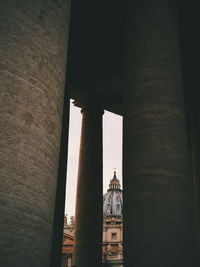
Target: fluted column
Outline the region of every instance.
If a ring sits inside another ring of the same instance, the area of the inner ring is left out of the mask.
[[[75,267],[100,267],[102,260],[102,223],[103,219],[102,212],[102,138],[102,118],[103,110],[91,105],[86,105],[82,110],[82,123],[81,138],[79,160],[78,180],[77,189],[76,205],[75,226],[74,262]]]
[[[124,52],[124,106],[125,110],[124,119],[124,150],[123,154],[124,200],[124,267],[144,267],[151,266],[155,267],[186,266],[199,267],[197,257],[196,232],[194,221],[194,204],[190,162],[188,154],[188,146],[186,136],[184,106],[181,77],[180,54],[177,20],[175,1],[167,0],[136,0],[134,1],[126,1],[126,40]]]
[[[1,197],[0,206],[0,266],[13,267],[50,267],[50,261],[54,207],[57,182],[60,139],[62,120],[67,52],[70,5],[70,1],[34,0],[19,1],[15,0],[1,0],[0,7],[0,51],[1,71],[0,75],[1,115],[1,147],[0,152],[1,164],[0,193]]]

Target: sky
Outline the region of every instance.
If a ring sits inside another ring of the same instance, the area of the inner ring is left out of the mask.
[[[122,185],[122,117],[113,113],[105,111],[103,118],[103,190],[104,194],[107,191],[110,180],[113,177],[114,169],[116,167],[117,177]],[[70,105],[70,111],[69,134],[68,156],[67,175],[66,193],[65,210],[65,214],[72,217],[75,213],[76,186],[77,182],[78,166],[79,150],[80,140],[81,122],[82,116],[80,112],[80,108],[74,106],[71,100]]]

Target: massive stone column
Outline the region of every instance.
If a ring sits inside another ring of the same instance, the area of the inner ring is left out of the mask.
[[[137,0],[133,1],[126,1],[126,41],[124,49],[124,106],[125,110],[124,119],[124,150],[123,154],[124,184],[124,267],[145,267],[150,266],[159,267],[199,266],[197,260],[196,234],[194,220],[194,204],[191,171],[186,134],[184,108],[181,75],[179,42],[175,1],[167,0]]]
[[[74,262],[75,267],[100,267],[102,260],[102,224],[103,220],[102,207],[102,133],[102,118],[103,110],[91,105],[85,105],[82,111],[82,123],[81,138],[79,160],[78,180],[77,189],[76,205],[75,226]]]
[[[191,112],[191,119],[190,128],[191,132],[190,133],[190,137],[192,164],[193,175],[194,191],[195,209],[196,217],[195,215],[196,220],[197,230],[197,235],[198,245],[199,257],[200,255],[200,163],[199,165],[200,159],[200,134],[199,115],[197,111],[195,115],[195,113]]]
[[[68,36],[69,14],[70,10],[69,1],[40,0],[2,0],[0,4],[0,32],[1,36],[0,48],[1,68],[0,77],[1,83],[0,87],[1,103],[1,147],[0,151],[1,163],[1,173],[0,236],[0,265],[7,267],[15,266],[20,267],[30,266],[49,267],[50,260],[53,218],[57,180],[60,139],[63,105]]]

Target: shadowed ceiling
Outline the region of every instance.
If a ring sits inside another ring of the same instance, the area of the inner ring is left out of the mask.
[[[124,23],[124,15],[123,6],[125,2],[117,0],[103,0],[99,1],[85,0],[72,0],[71,24],[69,54],[68,73],[71,95],[72,98],[78,101],[87,101],[88,98],[96,99],[105,109],[123,115],[122,94],[123,89],[122,74],[122,66]],[[199,22],[198,5],[195,0],[189,1],[178,1],[178,5],[180,32],[182,59],[184,88],[186,97],[186,105],[190,111],[192,109],[198,112],[199,110],[199,54]]]

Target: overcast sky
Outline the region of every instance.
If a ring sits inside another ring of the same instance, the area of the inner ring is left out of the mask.
[[[114,168],[116,168],[117,176],[122,185],[122,117],[109,112],[105,112],[103,116],[103,180],[103,187],[104,193],[107,191],[110,180],[113,176]],[[79,148],[80,140],[81,120],[81,116],[80,109],[76,107],[70,102],[70,118],[69,137],[68,160],[67,175],[66,198],[66,202],[65,213],[71,216],[75,214],[75,206],[76,190],[78,167]]]

